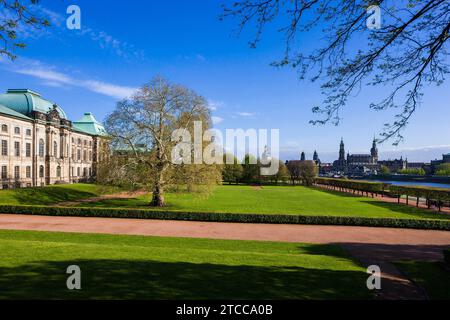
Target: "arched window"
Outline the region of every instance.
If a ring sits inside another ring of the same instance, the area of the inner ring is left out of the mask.
[[[1,127],[2,132],[8,132],[8,126],[5,124],[4,123]]]
[[[39,168],[39,177],[42,178],[44,177],[44,167],[42,164]]]
[[[39,142],[39,155],[40,157],[44,157],[45,143],[43,139],[40,139]]]
[[[15,127],[14,130],[14,134],[20,134],[20,128],[19,127]]]
[[[57,157],[58,153],[58,145],[56,141],[54,141],[54,151],[53,153],[54,157]]]
[[[57,170],[57,177],[61,177],[61,168],[62,167],[58,166],[56,172]]]

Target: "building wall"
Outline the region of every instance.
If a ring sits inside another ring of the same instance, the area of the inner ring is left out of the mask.
[[[38,120],[24,120],[10,117],[0,114],[0,189],[39,186],[61,183],[73,183],[91,179],[95,174],[95,166],[97,162],[96,146],[100,144],[100,138],[73,131],[66,127]],[[1,148],[2,141],[6,141],[7,147],[7,155],[3,155]],[[16,155],[15,143],[19,143],[20,153]],[[40,153],[40,145],[44,142],[44,153]],[[1,172],[6,166],[6,178]],[[7,131],[1,130],[6,125]],[[16,167],[18,167],[18,175],[16,175]],[[27,155],[27,147],[29,150]]]

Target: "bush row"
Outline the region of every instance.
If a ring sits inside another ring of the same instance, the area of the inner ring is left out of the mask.
[[[450,200],[450,190],[446,189],[436,188],[430,187],[410,186],[406,186],[390,185],[389,188],[391,194],[397,196],[403,196],[401,195],[416,197],[424,198],[433,200],[437,200],[446,201]]]
[[[385,227],[422,229],[445,230],[450,230],[450,221],[442,220],[376,218],[352,217],[318,216],[308,216],[284,214],[271,215],[265,214],[243,214],[221,213],[176,212],[172,211],[156,211],[140,209],[123,209],[67,207],[22,206],[0,206],[0,212],[14,214],[57,216],[101,217],[116,218],[150,219],[218,222],[262,223],[281,224],[335,225]]]
[[[355,180],[342,179],[324,178],[316,178],[314,183],[318,184],[331,186],[339,188],[343,188],[361,191],[366,192],[376,193],[380,193],[384,191],[389,185],[385,183],[378,182],[374,182]]]

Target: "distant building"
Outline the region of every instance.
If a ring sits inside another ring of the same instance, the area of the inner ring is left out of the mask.
[[[369,154],[352,154],[348,153],[346,158],[345,155],[345,145],[343,139],[341,141],[339,151],[339,159],[333,162],[333,170],[337,172],[342,172],[348,174],[359,174],[372,173],[376,172],[379,168],[378,159],[378,151],[375,138],[373,141],[372,147]]]
[[[435,173],[436,170],[439,165],[447,163],[450,163],[450,153],[446,153],[448,154],[443,154],[442,159],[443,160],[432,160],[430,165],[432,173]]]
[[[400,159],[388,160],[378,161],[378,165],[379,163],[380,167],[383,166],[387,167],[391,173],[395,173],[401,170],[407,169],[408,167],[408,162],[401,157]]]

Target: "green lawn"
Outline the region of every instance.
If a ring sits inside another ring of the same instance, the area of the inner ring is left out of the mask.
[[[298,186],[264,186],[260,188],[249,186],[231,186],[225,185],[216,187],[211,194],[166,193],[167,206],[162,210],[198,212],[252,213],[269,214],[293,214],[317,216],[347,216],[381,218],[437,219],[450,219],[450,215],[433,213],[410,206],[382,202],[366,197],[361,197],[348,194]],[[90,184],[77,184],[73,185],[52,186],[41,188],[6,190],[0,190],[0,204],[48,205],[68,201],[93,197],[103,194],[118,192],[117,188],[107,187]],[[110,199],[97,202],[76,204],[76,206],[134,208],[157,210],[149,207],[150,195],[127,199]]]
[[[441,262],[427,262],[405,261],[396,263],[396,266],[423,288],[425,289],[430,299],[437,300],[450,300],[450,272],[448,268],[446,269],[445,265]]]
[[[366,286],[367,273],[338,246],[288,243],[199,239],[60,233],[17,231],[0,231],[0,299],[59,299],[64,298],[77,299],[81,298],[98,299],[346,299],[368,299],[372,297]],[[68,265],[77,265],[81,268],[82,282],[80,291],[69,291],[66,287]]]
[[[299,186],[266,186],[259,188],[248,186],[225,186],[218,186],[211,195],[186,194],[167,194],[166,198],[168,206],[163,209],[167,210],[201,212],[251,213],[276,214],[295,214],[321,216],[348,216],[390,218],[403,218],[450,219],[449,215],[431,213],[414,207],[392,203],[386,203],[369,198]],[[95,203],[84,204],[85,206],[112,207],[148,208],[150,196],[145,196],[130,199],[108,200]]]
[[[108,194],[118,192],[118,188],[102,186],[91,184],[73,184],[71,185],[56,185],[39,188],[30,188],[16,189],[0,190],[0,205],[6,204],[21,205],[19,204],[34,205],[45,205],[94,197],[104,194]]]

